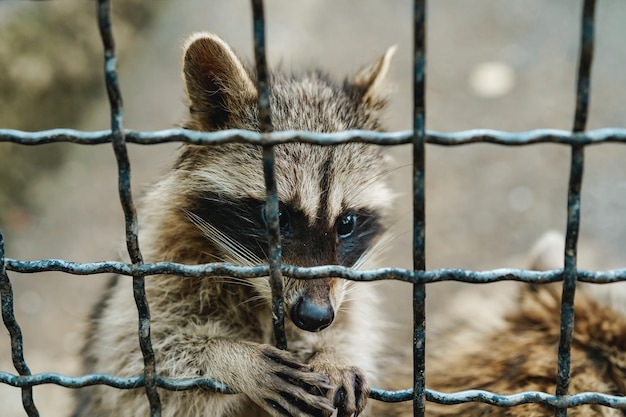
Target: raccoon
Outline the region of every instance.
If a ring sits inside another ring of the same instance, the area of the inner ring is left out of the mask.
[[[371,285],[332,278],[301,281],[285,277],[285,302],[288,352],[273,347],[271,296],[268,278],[240,279],[232,277],[182,278],[174,275],[146,276],[145,284],[152,317],[151,331],[158,375],[176,378],[208,377],[224,383],[239,394],[227,395],[197,389],[180,392],[160,390],[163,417],[204,416],[353,416],[369,414],[366,399],[379,373],[378,357],[384,340],[376,295]],[[232,143],[216,146],[184,145],[172,169],[146,193],[140,211],[140,243],[146,262],[167,261],[188,264],[227,262],[248,266],[266,264],[268,246],[265,221],[265,191],[260,146]],[[339,265],[358,268],[371,262],[390,221],[391,192],[385,180],[385,161],[380,147],[369,144],[343,144],[332,146],[292,143],[275,146],[282,262],[298,266]],[[381,58],[341,84],[318,70],[293,73],[279,70],[270,74],[272,123],[276,130],[307,130],[317,132],[335,132],[350,129],[382,130],[381,115],[388,98],[383,84],[395,49],[391,47]],[[232,129],[259,130],[255,75],[220,37],[209,33],[197,33],[186,42],[183,59],[183,75],[190,109],[183,127],[201,131]],[[114,277],[94,311],[83,354],[85,373],[103,372],[128,377],[143,374],[143,361],[137,341],[137,317],[129,278]],[[144,389],[120,390],[97,385],[79,390],[76,417],[137,416],[150,413]]]
[[[500,323],[491,329],[480,329],[479,325],[469,326],[467,334],[456,340],[464,344],[451,343],[437,354],[427,375],[427,383],[436,390],[453,391],[468,389],[483,389],[503,394],[509,394],[524,391],[556,392],[557,354],[560,336],[562,283],[540,285],[518,284],[511,283],[509,295],[505,295],[510,301]],[[574,306],[575,319],[571,355],[569,392],[573,394],[592,391],[621,396],[626,394],[626,297],[626,288],[622,283],[605,286],[578,283]],[[468,404],[450,407],[433,404],[429,412],[432,416],[503,416],[554,416],[555,408],[537,404],[527,404],[509,408],[504,408],[481,404]],[[564,238],[559,232],[547,232],[537,243],[530,253],[529,269],[538,270],[562,269]],[[592,404],[570,408],[567,415],[575,417],[584,416],[611,417],[625,416],[622,410]]]
[[[454,324],[449,330],[439,333],[432,344],[427,362],[426,383],[428,388],[444,392],[453,392],[471,389],[486,390],[500,394],[511,394],[528,391],[555,392],[557,375],[557,355],[560,333],[561,284],[529,285],[509,282],[499,287],[497,297],[503,300],[503,314],[492,308],[493,317],[483,319],[482,304],[490,304],[488,300],[469,302],[462,294],[452,301],[461,304],[460,311],[473,311],[471,316]],[[569,390],[571,394],[591,391],[620,396],[626,395],[626,286],[622,283],[602,286],[578,283],[574,306],[575,314],[574,335],[571,348],[571,379]],[[426,408],[428,416],[439,417],[463,416],[468,417],[491,416],[496,417],[553,416],[556,411],[553,407],[536,404],[526,404],[513,407],[500,407],[478,403],[469,403],[451,406],[429,403]],[[560,269],[563,255],[564,237],[556,232],[548,232],[540,239],[531,252],[529,268],[536,270]],[[568,410],[568,416],[623,417],[625,411],[596,404],[573,407]],[[388,405],[387,416],[413,416],[409,403]],[[411,376],[399,368],[395,388],[410,386]]]
[[[520,287],[516,307],[505,316],[505,327],[483,334],[482,342],[473,346],[457,346],[445,352],[446,356],[433,362],[427,376],[427,385],[436,390],[448,392],[469,389],[483,389],[502,394],[510,394],[525,391],[555,392],[557,375],[557,354],[560,332],[561,285],[525,285]],[[626,317],[610,306],[599,302],[586,287],[582,285],[576,296],[575,309],[575,326],[571,354],[571,379],[569,390],[571,394],[592,391],[621,396],[626,395]],[[496,417],[553,416],[556,410],[552,407],[536,404],[526,404],[508,408],[474,403],[452,406],[434,404],[429,406],[429,416],[492,416]],[[567,415],[575,417],[624,417],[624,411],[595,404],[570,408]]]

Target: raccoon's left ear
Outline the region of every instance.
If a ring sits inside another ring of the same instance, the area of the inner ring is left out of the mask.
[[[250,106],[256,104],[257,90],[254,82],[241,61],[228,44],[214,33],[201,32],[193,35],[187,40],[183,57],[183,73],[186,89],[190,104],[190,120],[187,126],[200,130],[213,130],[223,128],[230,123],[230,127],[234,127],[233,123],[240,119],[237,115]]]
[[[383,56],[374,63],[361,69],[351,80],[351,84],[359,90],[360,90],[363,96],[363,102],[370,103],[385,99],[385,92],[383,84],[389,69],[391,61],[397,48],[397,44],[389,48]]]

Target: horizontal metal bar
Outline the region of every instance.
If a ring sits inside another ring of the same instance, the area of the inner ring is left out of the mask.
[[[46,384],[53,384],[68,388],[78,388],[96,385],[105,385],[120,389],[129,389],[145,387],[145,379],[143,376],[131,377],[119,377],[107,374],[92,374],[75,377],[71,377],[55,373],[44,373],[26,376],[19,376],[5,372],[0,372],[0,382],[11,386],[23,388]],[[214,380],[203,378],[175,379],[160,376],[156,376],[156,386],[160,388],[164,388],[168,390],[179,391],[197,388],[205,389],[220,393],[227,394],[235,393],[223,383]]]
[[[264,133],[242,130],[227,130],[212,132],[200,132],[181,129],[169,129],[151,132],[124,130],[126,143],[146,145],[175,142],[181,142],[193,144],[221,144],[235,142],[240,142],[264,145],[299,142],[323,145],[357,142],[364,142],[382,145],[395,145],[412,143],[413,131],[381,132],[354,130],[332,133],[320,133],[300,131],[289,131]],[[573,133],[569,131],[550,129],[539,129],[521,132],[508,132],[484,129],[479,129],[448,133],[431,131],[426,131],[426,142],[430,144],[450,146],[456,146],[477,143],[488,143],[509,146],[520,146],[543,143],[591,145],[605,143],[626,143],[626,129],[616,128],[605,128],[585,132]],[[34,132],[28,132],[10,129],[0,129],[0,142],[9,142],[26,145],[38,145],[63,142],[88,145],[111,143],[111,130],[85,132],[69,129],[57,129]]]
[[[426,389],[426,399],[431,402],[447,405],[454,405],[471,402],[479,402],[501,407],[509,407],[532,403],[553,406],[557,408],[570,408],[587,404],[597,404],[619,409],[626,409],[626,397],[603,394],[595,392],[585,392],[562,397],[536,391],[528,391],[504,395],[482,390],[470,390],[447,393]],[[402,402],[411,400],[413,395],[413,389],[393,391],[388,391],[377,389],[371,389],[370,398],[387,402]]]
[[[484,284],[502,281],[515,281],[540,284],[562,281],[562,270],[536,271],[508,268],[497,269],[485,271],[474,271],[458,269],[438,269],[423,271],[416,271],[400,268],[381,268],[373,270],[356,270],[341,266],[298,267],[290,265],[281,265],[282,275],[298,279],[315,279],[333,277],[342,278],[354,281],[376,281],[389,279],[413,283],[428,283],[446,281],[453,281]],[[80,263],[53,259],[29,261],[23,261],[6,258],[6,269],[20,273],[35,273],[51,271],[63,272],[75,275],[85,275],[109,273],[131,276],[143,276],[167,274],[186,277],[229,276],[237,278],[256,278],[269,276],[269,266],[263,265],[250,267],[224,263],[214,263],[198,265],[188,265],[166,262],[160,262],[135,266],[120,262],[108,261],[89,263]],[[626,281],[626,268],[606,271],[598,271],[578,270],[578,279],[582,282],[603,284]]]
[[[615,408],[626,409],[626,397],[615,396],[591,392],[581,393],[564,397],[559,397],[541,392],[523,392],[507,395],[500,395],[492,392],[479,390],[471,390],[447,393],[426,389],[426,400],[433,402],[452,405],[467,402],[479,402],[503,407],[507,407],[531,403],[545,404],[557,407],[573,407],[585,404],[598,404]],[[71,377],[55,373],[43,373],[25,376],[20,376],[5,372],[0,372],[0,383],[20,388],[49,384],[57,385],[68,388],[78,388],[96,385],[104,385],[120,389],[130,389],[143,387],[145,381],[143,376],[131,377],[119,377],[107,374],[93,374],[75,377]],[[223,383],[209,379],[201,378],[174,379],[156,375],[156,385],[160,388],[176,391],[180,391],[199,388],[225,394],[235,393]],[[413,394],[413,390],[409,389],[393,391],[373,388],[370,394],[370,398],[387,402],[396,402],[411,401]]]
[[[502,407],[510,407],[519,405],[532,403],[552,406],[556,408],[570,408],[580,406],[586,404],[597,404],[620,409],[626,409],[626,397],[622,396],[616,396],[592,392],[587,392],[558,397],[554,395],[541,392],[523,392],[505,395],[499,395],[488,391],[476,390],[471,390],[452,393],[444,393],[427,389],[426,396],[428,401],[449,405],[471,402],[479,402]]]

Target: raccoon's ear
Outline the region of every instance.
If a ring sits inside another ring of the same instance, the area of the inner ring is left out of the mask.
[[[186,41],[183,59],[183,75],[190,106],[191,128],[202,130],[211,130],[225,127],[232,113],[240,112],[247,106],[256,101],[257,91],[254,83],[241,61],[229,46],[219,37],[210,33],[203,32],[194,34]]]
[[[363,68],[356,74],[352,80],[352,85],[362,92],[364,102],[371,103],[378,101],[385,98],[385,92],[383,86],[384,81],[386,77],[393,57],[398,46],[396,45],[390,47],[382,57],[372,64]]]

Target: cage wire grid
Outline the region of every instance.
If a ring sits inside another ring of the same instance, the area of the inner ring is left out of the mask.
[[[576,264],[585,146],[606,143],[626,143],[626,129],[608,128],[585,132],[588,112],[591,70],[594,46],[594,24],[595,0],[584,0],[582,14],[575,115],[572,131],[543,129],[514,133],[490,130],[476,130],[448,133],[433,132],[425,129],[426,0],[415,0],[413,5],[414,27],[414,125],[412,131],[396,132],[349,131],[327,134],[298,131],[272,132],[267,67],[265,55],[265,24],[262,0],[251,0],[254,30],[254,49],[258,83],[259,132],[236,130],[213,132],[198,132],[180,129],[144,132],[123,129],[122,102],[117,72],[117,61],[110,17],[110,0],[97,0],[97,19],[104,48],[104,72],[111,113],[111,130],[88,132],[65,129],[31,132],[0,129],[0,141],[28,145],[64,142],[88,145],[111,143],[117,160],[120,201],[124,212],[127,247],[131,264],[114,261],[79,263],[55,259],[28,261],[5,258],[3,234],[0,229],[0,295],[2,318],[11,340],[11,357],[18,375],[0,371],[0,383],[21,389],[23,407],[29,417],[39,416],[33,397],[32,386],[50,384],[71,388],[102,384],[120,389],[144,387],[153,417],[160,416],[160,402],[157,388],[176,391],[201,388],[221,393],[232,393],[228,386],[218,381],[203,378],[175,379],[158,375],[150,334],[150,316],[143,280],[148,275],[175,274],[183,278],[226,276],[241,278],[270,277],[273,299],[275,343],[283,350],[287,345],[284,329],[283,276],[301,279],[337,277],[355,281],[399,280],[413,285],[414,344],[413,348],[414,386],[404,390],[392,391],[373,388],[370,395],[372,399],[389,402],[413,401],[414,416],[425,416],[426,401],[448,404],[480,402],[502,407],[533,403],[555,407],[557,416],[566,416],[568,408],[586,404],[597,404],[626,410],[626,397],[590,392],[568,395],[570,357],[574,318],[573,305],[577,281],[599,284],[626,281],[626,269],[603,271],[578,270]],[[523,146],[541,143],[563,144],[571,148],[570,178],[568,188],[566,244],[563,270],[535,271],[508,268],[481,272],[457,269],[426,270],[425,259],[424,165],[425,145],[459,146],[473,143],[488,143],[509,146]],[[389,146],[413,143],[414,224],[413,255],[414,269],[386,268],[359,272],[339,265],[304,268],[282,264],[278,215],[278,200],[274,175],[274,144],[301,142],[323,145],[362,142]],[[157,144],[167,142],[182,142],[212,146],[233,142],[256,144],[263,146],[263,163],[268,211],[269,261],[267,265],[247,267],[224,263],[189,265],[164,262],[144,264],[138,242],[138,221],[130,189],[131,170],[126,144]],[[480,390],[445,393],[425,388],[425,307],[426,284],[441,281],[456,281],[470,283],[490,283],[505,280],[539,284],[563,281],[556,393],[522,392],[506,395]],[[14,314],[12,286],[7,271],[26,273],[57,271],[78,275],[109,273],[131,276],[139,320],[138,336],[144,360],[144,375],[128,378],[105,374],[92,374],[73,377],[47,372],[33,375],[24,359],[22,333]]]

